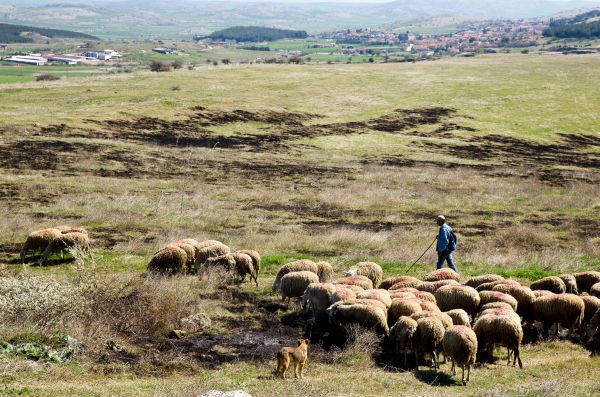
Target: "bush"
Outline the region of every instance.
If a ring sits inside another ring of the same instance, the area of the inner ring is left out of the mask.
[[[212,60],[212,63],[215,67],[216,66],[219,64],[218,61],[214,60],[213,62]]]
[[[520,52],[523,54],[528,54],[529,52],[529,50],[527,49],[525,49]]]
[[[165,62],[154,60],[150,62],[150,70],[154,72],[162,72],[171,71],[171,67]]]
[[[367,60],[371,63],[375,62],[374,61],[374,58],[372,57],[371,57]]]
[[[175,86],[171,87],[171,90],[174,91],[178,91],[182,90],[180,88],[180,86]]]
[[[297,56],[293,56],[288,59],[288,63],[299,64],[303,63],[303,59]]]
[[[171,63],[171,67],[176,70],[181,68],[184,65],[179,61],[174,61]]]
[[[191,65],[189,65],[188,68],[188,70],[194,70],[194,67]]]
[[[222,63],[226,65],[230,64],[231,62],[232,61],[228,58],[225,58],[221,60]]]
[[[36,77],[36,81],[52,81],[59,80],[60,78],[56,76],[53,76],[48,74],[44,74]]]

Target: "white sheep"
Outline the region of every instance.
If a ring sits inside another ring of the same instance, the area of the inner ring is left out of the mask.
[[[166,272],[170,270],[177,272],[182,272],[185,268],[187,261],[187,253],[179,247],[168,247],[154,254],[147,267],[147,270],[151,272]]]
[[[277,292],[282,278],[289,273],[294,272],[305,271],[309,271],[315,274],[319,273],[318,272],[318,266],[312,261],[304,259],[284,264],[279,270],[274,281],[272,285],[272,291]]]
[[[523,338],[523,332],[522,327],[519,321],[510,316],[499,316],[492,314],[486,314],[478,318],[473,327],[475,333],[478,341],[482,345],[487,343],[490,348],[496,344],[506,347],[508,351],[508,363],[510,364],[511,351],[514,351],[514,356],[513,367],[518,359],[520,368],[523,368],[520,356],[520,345]]]
[[[445,355],[451,359],[452,363],[452,370],[454,375],[456,375],[456,364],[462,367],[462,379],[463,385],[466,385],[466,381],[470,381],[470,373],[471,367],[475,362],[478,345],[476,334],[468,326],[460,325],[456,325],[446,330],[443,339],[443,347]],[[465,381],[465,365],[467,368],[468,373]]]
[[[73,233],[61,234],[53,239],[48,245],[43,254],[44,260],[47,260],[51,254],[61,251],[61,258],[64,259],[64,251],[67,250],[78,249],[85,253],[89,253],[89,239],[87,234],[76,232],[71,232]]]
[[[300,299],[309,285],[312,283],[318,283],[319,281],[317,274],[310,271],[301,271],[297,272],[291,272],[282,277],[279,286],[279,292],[282,296],[282,303],[287,298],[289,303],[291,298],[296,298]]]
[[[20,257],[23,264],[27,251],[33,250],[34,254],[37,252],[41,252],[46,249],[46,248],[53,239],[61,235],[60,231],[51,227],[50,229],[41,230],[30,233],[27,238],[20,252]]]
[[[455,309],[444,312],[452,319],[453,325],[461,325],[465,326],[470,327],[470,323],[469,316],[465,310],[461,309]]]
[[[358,275],[360,276],[364,276],[371,280],[373,284],[373,288],[377,288],[381,284],[383,275],[383,271],[381,267],[377,264],[373,262],[360,262],[355,265],[345,272],[346,276],[354,276]]]
[[[432,355],[433,365],[435,369],[439,369],[438,354],[443,352],[443,341],[445,329],[439,318],[433,317],[425,317],[417,320],[417,331],[420,337],[420,341],[419,345],[422,353]]]
[[[440,288],[434,294],[436,301],[441,311],[448,311],[454,309],[463,309],[474,318],[477,312],[480,302],[479,294],[476,289],[465,285],[448,285]]]
[[[336,308],[333,314],[333,317],[338,324],[358,324],[366,328],[373,328],[378,330],[388,336],[389,336],[389,328],[386,320],[386,316],[383,309],[377,306],[373,305],[353,304],[355,305],[341,305]]]

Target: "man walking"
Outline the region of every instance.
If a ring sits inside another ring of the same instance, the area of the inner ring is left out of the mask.
[[[437,244],[436,249],[438,257],[437,269],[441,269],[444,265],[444,261],[448,261],[448,266],[453,270],[458,273],[458,271],[452,259],[452,251],[457,247],[453,246],[449,246],[449,244],[454,245],[454,241],[451,241],[451,234],[452,230],[446,223],[445,216],[441,215],[436,218],[437,225],[440,226],[439,231],[437,238]]]

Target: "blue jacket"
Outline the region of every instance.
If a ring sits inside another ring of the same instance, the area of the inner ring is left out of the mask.
[[[448,249],[448,245],[450,240],[450,232],[453,230],[446,224],[442,224],[444,225],[440,226],[437,242],[436,251],[443,251]]]

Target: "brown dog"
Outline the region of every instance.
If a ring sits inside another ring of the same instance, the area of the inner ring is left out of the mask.
[[[281,374],[281,377],[286,380],[285,374],[290,364],[294,364],[294,369],[295,377],[298,378],[303,379],[302,374],[304,364],[307,358],[307,351],[309,340],[307,339],[298,339],[298,347],[295,348],[291,347],[285,347],[280,350],[277,355],[277,367],[275,375]]]

